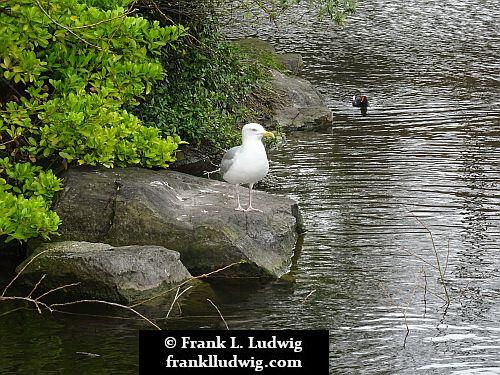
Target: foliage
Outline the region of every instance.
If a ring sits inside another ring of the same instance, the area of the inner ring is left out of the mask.
[[[6,236],[6,242],[13,240],[24,240],[28,238],[40,236],[47,238],[49,234],[54,234],[60,224],[60,220],[56,213],[50,210],[50,203],[55,192],[61,190],[60,180],[50,170],[45,171],[39,166],[34,166],[30,163],[11,164],[10,158],[6,157],[0,160],[0,174],[5,175],[7,179],[0,178],[0,236]]]
[[[53,193],[60,189],[60,182],[50,170],[41,168],[63,163],[117,165],[134,164],[163,167],[174,160],[180,138],[174,134],[162,139],[157,128],[146,127],[127,109],[138,104],[138,100],[151,91],[153,83],[163,77],[163,69],[157,59],[163,46],[171,48],[188,33],[184,27],[173,25],[162,27],[141,17],[131,16],[132,10],[124,8],[132,0],[60,0],[48,2],[37,0],[5,0],[0,2],[0,175],[0,235],[12,239],[23,240],[40,235],[45,236],[56,231],[60,220],[50,209]]]
[[[215,17],[221,16],[227,20],[232,18],[236,14],[244,14],[249,18],[264,14],[270,19],[277,22],[281,16],[287,12],[293,12],[297,14],[308,12],[316,15],[317,19],[328,19],[333,20],[336,24],[341,25],[345,24],[347,17],[355,12],[357,0],[207,0],[202,2],[198,2],[190,0],[158,0],[158,4],[163,4],[171,12],[183,15],[185,19],[189,15],[196,18]]]
[[[190,38],[185,39],[177,49],[162,56],[162,62],[168,74],[160,84],[156,85],[152,93],[141,106],[137,107],[135,113],[148,125],[158,127],[165,136],[178,134],[193,147],[213,150],[227,148],[239,138],[239,131],[235,131],[237,125],[254,118],[257,114],[254,108],[259,107],[259,116],[270,96],[268,67],[277,68],[276,56],[260,50],[249,50],[237,45],[222,41],[220,18],[232,17],[224,14],[228,8],[232,12],[238,9],[251,13],[259,9],[274,18],[297,6],[303,6],[307,9],[315,9],[319,17],[329,16],[341,24],[347,15],[355,10],[355,0],[303,0],[231,1],[230,7],[227,0],[211,0],[200,2],[189,0],[159,1],[152,7],[149,1],[144,0],[138,4],[142,12],[151,18],[162,21],[174,19],[179,22],[188,24],[190,28]]]
[[[356,0],[268,0],[264,1],[260,0],[241,0],[236,2],[237,6],[244,9],[249,13],[253,12],[257,9],[266,13],[270,18],[274,20],[287,11],[301,7],[307,11],[312,11],[316,13],[317,17],[321,19],[325,17],[331,19],[340,25],[343,25],[349,15],[354,13],[356,9]]]
[[[254,94],[265,87],[270,77],[267,67],[272,64],[277,65],[276,57],[264,56],[268,60],[254,58],[255,51],[244,49],[235,44],[221,41],[218,34],[202,30],[197,36],[195,43],[191,41],[184,43],[175,54],[171,53],[162,59],[168,75],[166,79],[156,86],[151,95],[144,104],[137,108],[138,115],[146,124],[158,127],[165,136],[178,134],[192,146],[200,148],[223,149],[234,143],[240,136],[235,126],[256,115],[249,104]]]

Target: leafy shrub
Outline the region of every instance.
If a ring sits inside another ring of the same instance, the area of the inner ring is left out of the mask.
[[[174,160],[180,138],[174,133],[162,138],[158,129],[142,125],[139,119],[127,109],[132,107],[151,90],[153,83],[163,77],[163,68],[157,59],[163,46],[173,46],[186,35],[186,29],[179,25],[160,27],[159,22],[151,22],[141,17],[130,17],[131,9],[124,9],[133,0],[61,0],[46,2],[27,0],[2,0],[0,6],[0,238],[23,240],[40,235],[45,237],[57,230],[59,219],[50,209],[53,193],[61,189],[60,180],[49,170],[41,167],[69,163],[112,166],[129,164],[164,167]]]
[[[236,126],[256,115],[249,103],[254,93],[260,89],[270,77],[265,66],[257,59],[250,57],[250,52],[230,43],[221,41],[217,33],[202,30],[197,36],[196,41],[186,41],[173,52],[161,59],[168,74],[162,82],[157,84],[145,102],[135,109],[135,113],[148,125],[158,127],[164,136],[177,134],[192,146],[198,148],[225,149],[239,139],[239,131]]]
[[[8,179],[0,178],[0,236],[6,236],[6,242],[13,240],[23,240],[33,237],[41,236],[47,239],[49,234],[54,234],[60,224],[60,220],[56,213],[50,210],[50,203],[55,192],[61,190],[60,180],[50,170],[44,171],[41,167],[26,163],[11,164],[9,157],[0,159],[0,174],[5,175]]]

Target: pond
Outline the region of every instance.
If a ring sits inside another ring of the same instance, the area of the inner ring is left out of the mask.
[[[393,2],[384,0],[359,3],[359,10],[342,30],[304,15],[290,14],[287,21],[277,26],[264,22],[240,26],[239,34],[252,34],[272,42],[280,52],[301,52],[305,62],[303,76],[315,84],[334,113],[334,125],[330,131],[292,134],[284,144],[270,152],[271,170],[264,187],[270,192],[289,196],[299,200],[308,231],[300,242],[289,279],[260,284],[252,283],[218,286],[218,306],[230,329],[328,329],[330,333],[330,374],[500,374],[500,23],[500,2],[491,0]],[[40,315],[33,311],[19,311],[0,317],[0,374],[45,373],[90,373],[109,374],[137,372],[137,330],[147,326],[143,321],[95,318],[88,310],[85,315]],[[210,304],[169,321],[169,328],[225,328],[217,312]],[[351,96],[358,90],[369,97],[370,105],[366,117],[350,105]]]

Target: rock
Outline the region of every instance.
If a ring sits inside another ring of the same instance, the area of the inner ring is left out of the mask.
[[[278,53],[277,56],[279,62],[294,75],[299,75],[301,72],[304,64],[303,62],[302,55],[298,53]]]
[[[333,115],[330,109],[326,107],[320,95],[311,83],[303,79],[297,77],[286,75],[277,71],[272,71],[273,80],[272,82],[274,90],[279,93],[280,101],[276,101],[273,106],[274,115],[271,121],[282,127],[286,130],[313,130],[324,129],[332,126],[333,119]]]
[[[216,153],[212,150],[204,150],[200,151],[199,148],[193,148],[188,145],[180,145],[178,152],[176,154],[176,162],[169,164],[169,169],[179,172],[185,173],[196,176],[203,177],[206,171],[211,171],[217,168],[211,160],[221,160],[223,154],[222,152]]]
[[[16,268],[16,272],[21,272],[20,278],[25,285],[33,287],[46,274],[37,291],[42,292],[73,283],[80,283],[78,285],[56,290],[51,297],[61,300],[95,299],[115,302],[126,304],[143,300],[166,292],[192,277],[180,260],[179,253],[159,246],[140,246],[136,245],[120,247],[114,247],[109,244],[69,241],[42,244],[32,255]]]
[[[162,246],[179,252],[182,262],[194,276],[216,270],[235,262],[243,261],[247,263],[228,268],[224,275],[280,277],[288,270],[297,236],[297,228],[301,223],[297,203],[290,199],[255,191],[253,204],[263,209],[264,213],[253,212],[249,213],[235,211],[236,201],[234,187],[226,183],[192,176],[177,172],[164,170],[156,171],[138,168],[72,168],[67,171],[64,182],[65,188],[56,200],[54,208],[63,221],[60,230],[62,240],[73,240],[108,243],[114,246],[137,245],[151,245]]]
[[[278,53],[273,45],[269,42],[258,38],[252,37],[248,37],[246,38],[241,38],[234,41],[236,43],[245,48],[254,49],[264,51],[274,55],[277,57],[278,62],[295,75],[300,74],[303,66],[303,60],[301,54],[297,53]]]
[[[275,54],[278,60],[286,68],[293,74],[285,74],[274,69],[270,69],[272,76],[272,85],[273,89],[276,93],[275,100],[272,100],[270,104],[272,114],[270,118],[262,121],[265,126],[269,128],[274,128],[278,127],[284,131],[307,130],[323,130],[331,127],[333,122],[333,116],[332,112],[325,104],[320,94],[310,82],[297,76],[301,71],[304,64],[301,54],[295,53],[277,53],[273,45],[266,41],[254,37],[238,39],[235,42],[245,47],[269,52]]]

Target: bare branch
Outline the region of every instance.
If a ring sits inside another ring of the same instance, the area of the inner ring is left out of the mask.
[[[26,301],[35,305],[39,313],[41,314],[42,312],[39,305],[49,310],[49,311],[53,311],[52,310],[49,305],[48,305],[44,303],[28,297],[10,296],[0,296],[0,301],[8,300],[15,301]]]
[[[24,266],[14,277],[4,289],[2,294],[1,297],[4,297],[6,292],[10,286],[14,283],[22,272],[38,257],[43,254],[51,250],[45,250],[41,252],[32,257]]]
[[[50,308],[63,307],[72,305],[85,303],[96,304],[100,304],[118,307],[128,310],[137,315],[157,329],[161,331],[161,328],[149,319],[131,307],[116,303],[106,301],[96,300],[79,300],[77,301],[68,302],[64,303],[52,304],[51,303]]]
[[[232,263],[221,268],[210,272],[208,273],[197,276],[195,276],[183,282],[177,286],[169,289],[159,294],[142,301],[140,301],[134,304],[130,305],[130,307],[135,307],[142,304],[149,302],[157,298],[161,297],[177,288],[179,288],[188,283],[194,280],[199,279],[205,278],[225,270],[236,265],[245,263],[247,262],[243,260],[241,261]]]
[[[445,266],[444,272],[441,266],[441,264],[439,256],[435,243],[434,238],[430,229],[412,212],[411,213],[413,216],[427,232],[429,235],[431,240],[432,246],[436,261],[436,267],[435,267],[438,271],[439,272],[440,280],[444,290],[448,304],[450,303],[450,299],[446,285],[445,274],[447,267],[448,260],[448,255],[447,257],[446,268]],[[449,256],[449,245],[448,247],[448,254]]]
[[[301,303],[302,304],[304,304],[309,297],[314,293],[317,291],[315,290],[313,290],[308,293],[308,294]]]
[[[40,2],[40,0],[35,0],[36,3],[40,10],[56,25],[64,29],[86,44],[90,46],[99,50],[102,50],[102,48],[86,40],[73,31],[73,29],[67,26],[60,23],[50,16],[50,15],[43,7]]]
[[[31,297],[33,293],[38,287],[46,276],[46,274],[44,274],[35,285],[31,291],[28,295],[27,297],[30,298],[31,298]]]
[[[57,287],[46,292],[36,298],[37,302],[39,300],[45,296],[59,290],[69,287],[75,286],[80,284],[80,282],[76,282],[74,283],[68,284]]]
[[[165,318],[167,320],[172,310],[174,305],[182,295],[190,289],[193,287],[191,286],[190,286],[185,289],[179,294],[180,288],[179,286],[178,288],[175,295],[170,307]]]
[[[219,309],[211,300],[207,298],[207,302],[208,301],[212,304],[219,314],[226,327],[227,330],[229,330],[229,328],[226,321],[225,320]]]
[[[124,18],[133,13],[139,10],[135,9],[130,9],[121,15],[117,16],[107,19],[96,22],[96,23],[79,26],[77,26],[71,27],[72,30],[79,29],[88,28],[96,26],[100,24],[105,23],[118,19]]]

